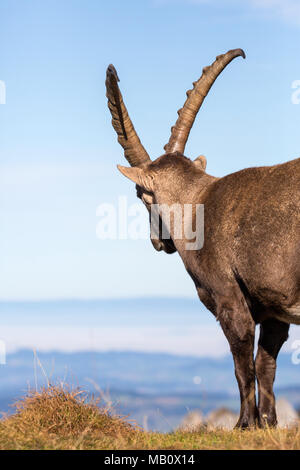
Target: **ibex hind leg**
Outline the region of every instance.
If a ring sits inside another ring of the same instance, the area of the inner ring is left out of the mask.
[[[276,317],[277,319],[286,323],[300,325],[300,302],[298,302],[291,306],[292,307],[287,307],[281,312],[280,313],[276,312]]]
[[[232,354],[234,359],[235,373],[239,388],[241,404],[240,416],[236,427],[243,429],[255,426],[257,421],[257,412],[255,390],[254,344],[255,332],[255,323],[253,319],[246,303],[240,292],[237,296],[232,295],[221,300],[219,304],[219,309],[218,318],[229,343]]]

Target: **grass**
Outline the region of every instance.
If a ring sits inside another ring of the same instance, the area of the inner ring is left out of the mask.
[[[300,428],[285,430],[274,429],[241,431],[221,431],[177,432],[165,434],[144,431],[135,424],[131,424],[121,417],[111,415],[105,408],[101,408],[97,401],[88,402],[86,393],[78,390],[69,390],[65,388],[50,386],[38,392],[31,393],[15,404],[15,410],[12,415],[4,417],[0,422],[0,450],[9,449],[27,450],[32,449],[56,450],[63,449],[103,449],[107,450],[126,449],[203,449],[210,450],[233,449],[300,449]]]

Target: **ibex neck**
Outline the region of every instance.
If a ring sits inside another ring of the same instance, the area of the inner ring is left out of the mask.
[[[200,178],[196,178],[189,182],[186,188],[186,190],[178,193],[178,204],[204,204],[206,196],[207,191],[214,182],[218,180],[218,178],[212,176],[205,173]]]

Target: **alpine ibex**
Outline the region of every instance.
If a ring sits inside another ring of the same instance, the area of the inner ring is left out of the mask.
[[[137,185],[137,194],[150,212],[151,204],[204,204],[204,246],[197,250],[185,250],[185,240],[175,238],[170,224],[170,237],[151,240],[155,248],[170,253],[178,251],[190,276],[194,282],[200,299],[218,320],[229,343],[233,357],[236,376],[240,392],[241,406],[237,427],[244,428],[257,424],[275,426],[277,422],[273,389],[277,356],[281,347],[288,337],[289,324],[300,324],[300,159],[273,166],[248,168],[220,178],[214,177],[206,173],[206,158],[200,155],[194,162],[183,155],[188,136],[200,107],[216,78],[233,59],[239,56],[246,57],[242,49],[236,49],[219,56],[212,65],[203,69],[202,75],[187,94],[187,98],[175,124],[172,128],[170,140],[164,148],[165,154],[152,161],[139,140],[126,109],[118,85],[118,77],[115,69],[111,64],[107,70],[106,89],[113,125],[130,167],[118,167],[120,171]],[[257,354],[254,361],[255,324],[261,324]],[[255,382],[256,378],[258,383],[258,407],[256,403]]]

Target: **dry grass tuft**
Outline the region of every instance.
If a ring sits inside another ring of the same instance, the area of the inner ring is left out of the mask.
[[[90,441],[100,440],[104,441],[108,438],[119,438],[134,432],[134,427],[119,417],[111,416],[105,408],[100,408],[97,400],[87,400],[87,394],[80,390],[73,390],[60,386],[50,386],[38,392],[32,392],[14,405],[15,413],[0,421],[0,449],[39,449],[80,448],[83,441],[90,447]]]
[[[300,428],[286,430],[276,429],[240,431],[212,431],[202,430],[198,432],[177,432],[165,434],[141,431],[137,426],[129,424],[123,418],[111,415],[105,408],[101,408],[96,400],[88,401],[87,394],[79,390],[71,390],[61,386],[57,387],[50,386],[38,392],[31,393],[22,400],[15,404],[15,414],[6,417],[0,421],[0,449],[106,449],[110,450],[123,449],[204,449],[208,450],[237,449],[300,449]]]

